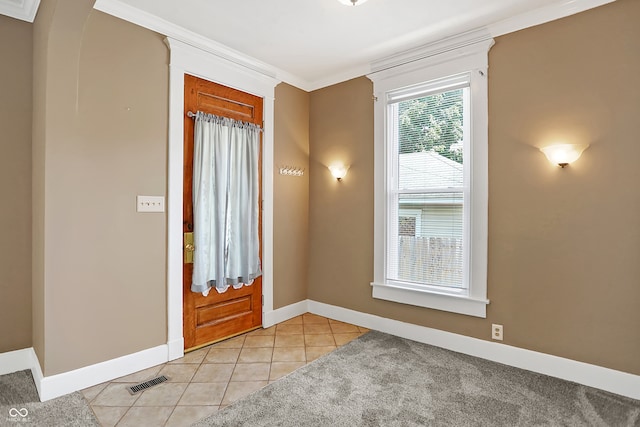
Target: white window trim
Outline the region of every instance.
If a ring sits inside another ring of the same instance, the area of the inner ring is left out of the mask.
[[[490,38],[476,38],[461,46],[457,45],[443,52],[441,46],[432,55],[426,50],[421,59],[376,72],[367,76],[374,82],[374,95],[377,100],[374,111],[374,280],[371,284],[374,298],[479,317],[486,318],[487,292],[488,191],[488,85],[487,81],[488,51],[495,42]],[[469,290],[463,294],[447,293],[426,288],[416,288],[412,286],[386,280],[387,229],[388,225],[387,210],[387,163],[389,155],[385,140],[386,131],[385,118],[387,106],[384,95],[390,91],[469,71],[471,71],[471,84],[472,146],[470,152],[472,158],[469,187],[471,191],[468,206],[472,213],[468,230],[470,234],[469,275]]]

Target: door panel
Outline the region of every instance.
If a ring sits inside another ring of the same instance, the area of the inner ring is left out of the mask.
[[[207,297],[199,293],[194,293],[190,290],[193,268],[193,264],[185,263],[183,267],[183,330],[186,350],[193,349],[260,327],[262,323],[262,277],[257,278],[251,286],[245,286],[239,289],[230,288],[224,293],[220,294],[213,288]],[[263,102],[262,98],[185,74],[184,140],[183,233],[193,232],[193,221],[192,198],[194,120],[186,115],[188,111],[194,112],[200,111],[256,124],[262,126],[263,114]],[[258,200],[262,200],[262,157],[260,152],[259,170],[260,192]],[[262,210],[260,209],[259,226],[260,242],[262,242]],[[262,247],[260,243],[260,258],[262,258]]]

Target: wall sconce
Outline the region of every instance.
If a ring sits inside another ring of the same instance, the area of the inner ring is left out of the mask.
[[[588,146],[588,144],[557,144],[540,148],[540,149],[551,163],[556,164],[563,168],[577,160]]]
[[[329,170],[330,170],[333,177],[340,181],[346,176],[348,169],[349,168],[345,166],[340,164],[339,165],[335,165],[329,166]]]

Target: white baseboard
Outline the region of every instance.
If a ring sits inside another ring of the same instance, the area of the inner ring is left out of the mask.
[[[168,350],[168,361],[171,361],[180,358],[184,356],[184,339],[180,337],[180,339],[167,342]]]
[[[27,369],[31,370],[41,401],[45,401],[127,375],[163,363],[180,358],[184,355],[184,343],[182,338],[159,346],[85,367],[55,375],[44,377],[35,351],[31,348],[8,352],[0,354],[0,375]],[[307,299],[279,309],[264,313],[264,328],[287,320],[307,312]]]
[[[168,345],[159,346],[78,369],[42,378],[38,389],[41,401],[45,401],[107,381],[167,362],[168,358]]]
[[[285,321],[308,312],[308,304],[309,300],[304,300],[299,302],[285,306],[281,308],[264,313],[263,322],[263,327],[266,328]]]
[[[640,376],[594,365],[520,348],[483,340],[399,321],[310,300],[305,300],[263,314],[264,327],[268,327],[308,312],[439,347],[570,381],[640,400]],[[37,356],[33,348],[24,349],[0,354],[0,375],[27,369],[31,370],[41,400],[44,401],[127,375],[181,357],[183,352],[183,344],[180,339],[170,343],[71,371],[47,377],[43,376]]]
[[[2,353],[0,353],[0,375],[3,375],[28,369],[31,370],[33,378],[39,394],[40,394],[40,387],[43,376],[37,355],[32,347],[29,348]]]
[[[32,368],[32,353],[34,353],[33,348],[24,349],[0,353],[0,375],[3,375]]]
[[[340,307],[309,300],[308,311],[315,314],[420,342],[527,370],[559,378],[640,400],[640,376],[573,360],[520,348],[474,338],[364,313]]]
[[[38,395],[41,396],[41,388],[42,380],[44,376],[41,368],[39,360],[35,351],[32,347],[30,349],[31,369],[32,376],[38,392]]]

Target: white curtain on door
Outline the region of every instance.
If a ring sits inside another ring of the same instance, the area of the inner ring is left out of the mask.
[[[260,144],[260,128],[254,125],[197,111],[195,119],[193,173],[194,267],[191,290],[206,295],[212,287],[222,294],[232,285],[236,289],[252,283],[254,279],[262,274],[259,256],[259,202],[259,184],[258,167]]]

